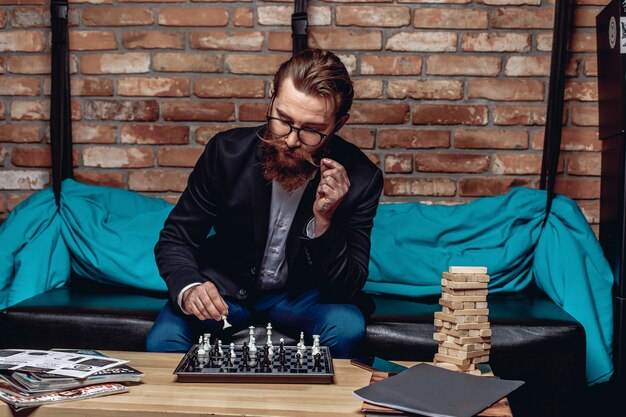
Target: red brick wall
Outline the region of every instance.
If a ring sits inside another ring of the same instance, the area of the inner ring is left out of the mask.
[[[386,173],[384,201],[461,201],[506,192],[512,185],[538,187],[546,109],[554,3],[549,0],[314,0],[309,3],[310,44],[338,52],[353,75],[357,94],[350,123],[341,133],[364,150]],[[126,188],[174,201],[184,186],[189,169],[213,133],[237,125],[254,125],[263,120],[271,75],[291,51],[290,24],[291,1],[75,0],[71,2],[70,33],[75,172],[80,181]],[[0,0],[0,217],[4,217],[17,203],[49,182],[50,155],[48,145],[50,40],[48,0]],[[577,0],[567,83],[565,125],[558,191],[576,199],[593,225],[599,218],[600,161],[597,111],[595,17],[607,0]]]

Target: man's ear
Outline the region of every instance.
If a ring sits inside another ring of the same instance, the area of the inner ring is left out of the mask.
[[[350,117],[350,114],[348,113],[346,114],[340,118],[336,125],[335,131],[338,131],[346,124]]]

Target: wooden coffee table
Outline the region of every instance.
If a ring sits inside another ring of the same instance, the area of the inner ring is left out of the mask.
[[[182,354],[102,351],[105,355],[130,361],[130,365],[145,373],[140,384],[131,385],[130,392],[104,397],[43,406],[24,413],[30,417],[49,416],[61,417],[85,415],[99,417],[149,417],[154,416],[173,417],[197,415],[224,416],[274,416],[278,417],[313,416],[322,417],[361,416],[361,401],[352,396],[353,391],[368,384],[372,373],[349,364],[349,360],[334,360],[335,375],[334,384],[312,384],[178,383],[172,372],[182,358]],[[502,402],[480,415],[495,417],[512,417],[507,402]],[[0,417],[13,415],[7,405],[0,402]]]

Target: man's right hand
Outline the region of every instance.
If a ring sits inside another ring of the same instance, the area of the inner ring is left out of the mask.
[[[185,291],[182,298],[182,307],[188,312],[194,315],[201,320],[211,319],[220,320],[222,315],[228,315],[228,307],[214,284],[210,282],[206,282],[192,287]]]

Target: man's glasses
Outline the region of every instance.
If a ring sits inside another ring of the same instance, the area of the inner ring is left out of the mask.
[[[278,117],[271,116],[270,113],[273,106],[274,98],[273,96],[266,117],[269,131],[275,136],[281,138],[287,137],[292,131],[296,131],[300,142],[307,146],[316,146],[324,140],[328,135],[313,129],[307,128],[299,128],[284,120]]]

